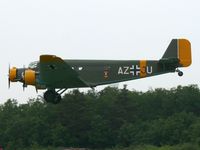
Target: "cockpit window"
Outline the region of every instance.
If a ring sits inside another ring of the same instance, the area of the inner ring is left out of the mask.
[[[38,62],[36,60],[35,62],[31,62],[28,67],[28,68],[33,69],[35,69],[37,66]]]

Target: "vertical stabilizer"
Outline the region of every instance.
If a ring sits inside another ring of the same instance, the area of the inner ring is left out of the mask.
[[[186,67],[190,66],[192,62],[191,49],[191,45],[189,41],[185,39],[173,39],[169,45],[167,49],[162,58],[163,59],[178,58],[179,60],[179,67]]]

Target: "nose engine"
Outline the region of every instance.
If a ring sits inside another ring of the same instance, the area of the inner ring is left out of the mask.
[[[14,67],[10,69],[9,67],[9,81],[14,82],[16,82],[17,76],[17,68],[15,67]]]

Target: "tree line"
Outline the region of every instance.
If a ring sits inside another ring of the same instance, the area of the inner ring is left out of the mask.
[[[49,104],[40,99],[31,99],[25,104],[18,104],[17,100],[13,99],[7,100],[4,104],[0,105],[0,145],[9,150],[21,149],[35,146],[46,147],[50,146],[55,147],[79,147],[101,149],[116,147],[125,147],[143,145],[150,145],[159,147],[166,146],[170,146],[188,143],[193,143],[200,146],[200,88],[196,85],[190,85],[188,86],[179,86],[169,90],[161,88],[145,92],[109,87],[99,92],[91,90],[86,93],[74,90],[64,95],[63,100],[58,105]]]

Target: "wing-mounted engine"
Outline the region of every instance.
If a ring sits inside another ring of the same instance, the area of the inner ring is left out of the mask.
[[[25,84],[28,85],[36,85],[36,71],[29,69],[28,69],[24,71],[24,78],[23,79]]]

